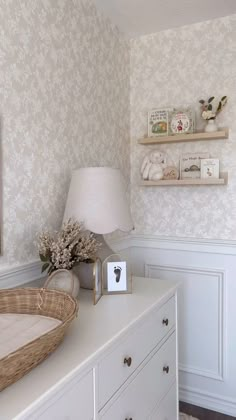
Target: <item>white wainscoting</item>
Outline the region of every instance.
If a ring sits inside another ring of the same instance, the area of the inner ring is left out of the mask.
[[[179,318],[179,349],[180,379],[180,400],[230,415],[236,417],[236,336],[235,332],[236,316],[236,242],[212,241],[166,238],[144,235],[131,235],[130,242],[133,274],[149,277],[157,277],[163,279],[178,279],[181,283],[178,300]],[[125,245],[127,249],[127,240]]]
[[[236,417],[236,303],[236,242],[210,241],[155,237],[151,235],[137,235],[133,234],[122,238],[109,240],[111,247],[129,261],[134,275],[161,278],[164,282],[167,278],[179,279],[182,284],[180,289],[178,302],[179,310],[179,324],[180,400],[224,413]],[[15,287],[40,278],[41,263],[37,261],[0,272],[0,288]]]
[[[225,318],[224,289],[224,271],[189,267],[173,266],[162,266],[149,264],[145,264],[145,276],[164,279],[176,279],[180,281],[182,285],[179,290],[178,298],[179,334],[179,365],[180,371],[192,374],[199,375],[218,380],[224,380],[225,362],[225,326],[224,322]],[[207,317],[205,311],[200,311],[196,301],[201,301],[201,306],[207,307]],[[207,329],[207,340],[205,339],[206,334]],[[211,351],[214,347],[214,352]]]

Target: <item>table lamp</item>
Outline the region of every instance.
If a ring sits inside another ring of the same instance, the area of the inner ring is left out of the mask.
[[[127,232],[133,229],[133,224],[128,203],[126,198],[125,183],[120,170],[108,167],[85,167],[73,171],[65,209],[63,221],[67,221],[70,218],[82,222],[85,230],[88,230],[95,234],[97,238],[102,245],[98,253],[99,257],[102,261],[114,252],[106,243],[103,236],[105,234],[111,233],[118,229],[122,231]]]

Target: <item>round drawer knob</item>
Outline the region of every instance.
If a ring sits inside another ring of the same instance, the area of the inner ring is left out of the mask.
[[[164,366],[163,368],[163,372],[166,372],[168,375],[169,371],[169,366]]]
[[[126,358],[124,358],[124,364],[127,364],[128,367],[130,367],[132,363],[132,358],[130,357]]]
[[[162,324],[168,326],[169,321],[168,318],[164,318],[162,321]]]

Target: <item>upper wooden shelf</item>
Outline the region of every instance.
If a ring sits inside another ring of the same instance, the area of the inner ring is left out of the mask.
[[[219,131],[209,133],[205,132],[198,132],[186,134],[178,134],[169,136],[147,137],[143,138],[139,140],[139,144],[147,145],[154,144],[172,143],[185,142],[192,141],[209,140],[213,140],[228,139],[229,134],[229,130],[228,128],[224,128]]]

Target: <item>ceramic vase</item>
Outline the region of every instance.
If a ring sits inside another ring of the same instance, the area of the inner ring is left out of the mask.
[[[214,119],[210,119],[212,120],[208,120],[207,123],[206,127],[205,128],[205,132],[215,132],[217,131],[217,127],[216,123]]]
[[[73,268],[75,269],[73,269],[78,276],[80,280],[80,287],[85,289],[89,289],[92,290],[94,286],[94,276],[93,274],[94,262],[89,263],[81,262],[76,266]]]

